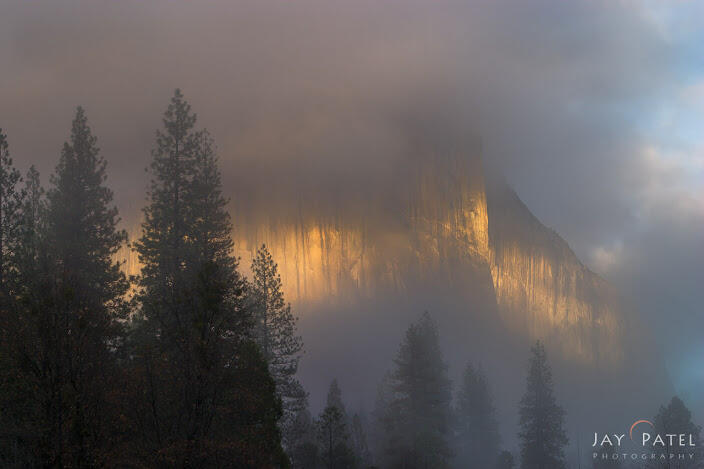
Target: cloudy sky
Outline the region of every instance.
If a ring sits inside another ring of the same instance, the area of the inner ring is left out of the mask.
[[[295,191],[305,187],[321,193],[353,193],[363,187],[381,185],[409,145],[407,121],[421,122],[449,140],[465,132],[481,135],[486,166],[503,173],[531,209],[546,224],[562,235],[586,264],[616,284],[637,305],[642,318],[653,326],[677,388],[689,394],[704,385],[704,100],[704,3],[691,1],[419,1],[339,0],[261,1],[3,1],[0,5],[0,126],[8,134],[13,156],[22,169],[34,162],[47,180],[68,132],[74,106],[83,104],[109,164],[110,181],[125,219],[133,221],[144,200],[147,177],[144,171],[161,115],[174,88],[181,88],[217,141],[228,193],[235,197],[254,197],[264,191]]]

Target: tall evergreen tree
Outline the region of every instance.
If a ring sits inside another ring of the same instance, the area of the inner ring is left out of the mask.
[[[142,312],[147,319],[159,325],[168,334],[185,325],[182,319],[185,307],[183,289],[187,281],[186,274],[193,276],[197,267],[188,250],[194,228],[189,197],[192,193],[196,149],[201,136],[193,128],[197,119],[178,89],[168,107],[163,119],[164,129],[157,131],[157,144],[152,153],[151,174],[152,178],[148,198],[149,203],[143,210],[142,236],[135,244],[142,267],[139,283],[141,291],[138,297],[142,306]]]
[[[455,417],[457,421],[457,459],[461,467],[472,468],[489,468],[496,461],[499,450],[499,437],[498,426],[487,380],[481,368],[475,368],[468,363],[463,376],[462,383],[459,393]]]
[[[42,392],[42,376],[34,366],[46,361],[37,356],[36,344],[42,344],[40,332],[46,331],[46,314],[34,314],[30,305],[37,305],[36,299],[43,296],[41,286],[45,285],[40,280],[48,270],[41,248],[41,241],[44,233],[45,205],[37,171],[32,167],[27,174],[20,215],[18,241],[15,245],[11,263],[13,274],[11,278],[5,277],[10,295],[6,296],[0,320],[0,411],[0,464],[4,467],[36,466],[49,461],[42,458],[40,436],[45,432],[46,422],[41,404],[46,402],[46,396]]]
[[[341,391],[335,378],[331,383],[328,393],[326,406],[318,419],[317,426],[321,459],[326,469],[349,469],[355,467],[355,458],[350,443],[350,437],[348,419],[342,399]]]
[[[345,424],[343,415],[337,407],[327,405],[317,420],[318,439],[321,450],[321,459],[326,469],[332,469],[345,467],[346,460],[351,456],[348,448],[345,443],[347,439],[347,429]]]
[[[564,426],[564,410],[558,405],[554,394],[552,374],[547,361],[547,356],[544,346],[538,341],[531,351],[531,356],[527,380],[526,391],[520,403],[519,413],[520,417],[521,465],[522,469],[560,469],[566,467],[564,449],[568,442]]]
[[[19,373],[16,350],[18,345],[18,328],[21,323],[18,300],[19,289],[22,285],[18,262],[18,250],[21,245],[22,212],[23,194],[19,186],[20,180],[20,173],[13,165],[6,136],[0,128],[0,426],[3,430],[0,434],[0,464],[7,466],[20,465],[29,456],[23,436],[27,426],[21,408],[30,404],[28,399],[30,386],[27,379]]]
[[[30,169],[20,212],[19,246],[13,251],[21,287],[17,290],[18,301],[11,317],[12,338],[6,342],[11,348],[7,358],[13,361],[12,379],[4,382],[14,389],[14,412],[2,412],[9,418],[15,437],[16,454],[25,466],[90,467],[102,464],[111,441],[107,436],[112,424],[106,401],[115,373],[115,349],[121,335],[120,321],[126,312],[123,296],[127,288],[127,281],[112,257],[126,238],[117,228],[117,211],[112,202],[112,191],[106,187],[106,162],[100,155],[83,109],[78,107],[72,126],[70,141],[64,144],[45,208],[37,171]]]
[[[291,460],[292,468],[297,469],[302,469],[315,468],[318,466],[319,452],[317,441],[316,426],[306,403],[305,407],[298,412],[291,425],[291,432],[292,438],[289,443],[288,453]]]
[[[78,106],[72,126],[70,142],[65,143],[48,194],[47,223],[47,247],[51,264],[53,285],[49,319],[52,329],[48,337],[46,353],[51,393],[49,400],[55,412],[50,419],[55,456],[59,464],[90,465],[100,456],[100,444],[109,428],[105,413],[105,396],[113,375],[114,356],[111,350],[120,334],[120,320],[125,318],[126,306],[123,300],[128,284],[113,256],[126,240],[126,234],[117,228],[118,212],[113,203],[113,193],[105,184],[107,162],[101,157],[83,109]],[[69,451],[64,459],[61,449]],[[62,438],[68,439],[65,447]]]
[[[390,405],[394,400],[394,393],[392,387],[393,380],[391,372],[387,371],[378,384],[374,408],[372,415],[373,419],[372,422],[370,438],[370,449],[375,462],[385,462],[395,446],[392,441],[396,437],[391,437],[388,432],[388,428],[393,428],[393,424],[397,419],[398,416],[396,410],[399,407]]]
[[[351,419],[351,429],[350,433],[351,445],[355,460],[360,468],[366,468],[370,466],[372,459],[368,444],[363,417],[356,412]]]
[[[449,466],[452,454],[449,448],[448,441],[450,426],[450,409],[451,391],[445,363],[440,348],[437,327],[426,311],[418,322],[410,326],[400,347],[395,363],[395,369],[391,375],[390,396],[382,416],[382,423],[386,433],[384,447],[386,467],[411,468],[441,468]]]
[[[269,365],[269,369],[276,383],[277,393],[282,401],[284,416],[281,423],[286,445],[295,436],[291,434],[291,425],[298,411],[303,408],[306,394],[296,376],[300,356],[303,346],[301,337],[296,335],[296,326],[297,318],[291,313],[291,306],[284,301],[281,278],[278,272],[278,268],[266,246],[262,245],[252,263],[252,293],[254,308],[255,336]]]
[[[11,293],[13,278],[17,272],[13,264],[13,253],[17,250],[21,217],[22,191],[19,185],[21,181],[20,172],[13,166],[13,162],[9,152],[9,146],[6,136],[0,128],[0,294],[4,297],[0,301],[7,302]]]
[[[41,185],[39,173],[32,165],[26,174],[24,194],[21,210],[19,241],[16,251],[16,262],[20,278],[20,284],[26,288],[31,283],[31,279],[36,277],[39,269],[41,241],[43,235],[46,231],[45,227],[46,219],[46,207],[45,194]]]
[[[656,450],[661,449],[663,453],[675,456],[662,461],[658,460],[654,461],[653,468],[664,469],[698,469],[704,467],[704,463],[701,459],[704,455],[700,449],[701,443],[701,427],[693,423],[691,412],[679,397],[674,396],[667,406],[661,406],[654,420],[655,433],[663,435],[664,446],[654,446]],[[666,435],[670,434],[679,435],[685,435],[685,445],[681,446],[678,439],[671,441]],[[689,445],[689,435],[691,435],[693,446]]]
[[[78,106],[72,127],[70,143],[65,143],[55,174],[51,177],[52,187],[48,193],[48,240],[52,248],[52,253],[62,274],[71,282],[93,285],[96,303],[109,304],[111,313],[117,313],[115,306],[123,306],[119,300],[126,290],[127,284],[118,264],[113,261],[113,255],[126,240],[126,232],[116,229],[119,221],[117,208],[113,204],[113,193],[105,184],[107,162],[100,156],[96,138],[92,133],[83,109]],[[104,322],[113,322],[113,315]]]
[[[342,392],[339,386],[337,379],[336,378],[332,380],[328,390],[326,406],[336,407],[340,412],[344,419],[346,424],[349,419],[344,403],[342,399]]]
[[[143,266],[137,296],[142,312],[133,336],[136,352],[135,369],[146,391],[133,413],[144,433],[137,443],[151,464],[184,461],[190,466],[212,464],[212,455],[219,455],[219,464],[233,465],[237,461],[260,461],[261,465],[286,465],[276,425],[281,412],[274,385],[265,384],[271,379],[263,356],[251,342],[251,314],[244,302],[247,286],[237,269],[237,261],[233,254],[232,227],[221,190],[220,174],[211,138],[205,130],[195,130],[196,116],[177,89],[164,116],[164,129],[157,132],[157,145],[153,152],[151,189],[142,227],[142,236],[135,246]],[[155,450],[159,452],[159,460],[154,460]]]

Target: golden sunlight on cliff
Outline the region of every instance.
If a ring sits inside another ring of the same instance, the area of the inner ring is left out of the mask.
[[[565,241],[538,221],[512,190],[505,188],[493,192],[490,205],[490,224],[491,272],[502,321],[510,330],[520,331],[532,339],[540,339],[559,344],[565,355],[587,363],[596,363],[604,367],[619,366],[624,359],[623,340],[624,330],[624,317],[617,295],[605,281],[585,267],[574,254]]]
[[[594,274],[582,272],[583,267],[570,262],[556,263],[538,252],[530,254],[517,245],[503,248],[502,256],[497,260],[493,252],[491,269],[500,313],[505,324],[514,331],[523,331],[529,338],[561,342],[564,353],[586,362],[599,362],[603,364],[618,364],[624,358],[620,342],[622,327],[614,309],[615,302],[610,304],[598,296],[587,298],[583,290],[590,288],[608,293],[608,285],[589,285],[593,282],[600,282]]]
[[[256,236],[238,238],[236,242],[238,255],[242,257],[242,269],[245,274],[249,274],[249,265],[261,244],[266,244],[278,264],[284,287],[285,297],[291,301],[314,300],[368,291],[370,287],[368,273],[370,268],[368,253],[362,229],[348,229],[322,223],[300,223],[302,224],[278,229],[258,228]]]
[[[391,210],[379,204],[370,204],[365,210],[341,205],[331,215],[303,209],[283,220],[247,218],[247,214],[236,214],[234,237],[237,255],[241,257],[240,269],[246,275],[258,247],[265,243],[279,266],[286,299],[294,304],[298,314],[308,314],[339,304],[377,297],[407,296],[440,285],[448,291],[462,292],[461,301],[476,304],[457,307],[467,311],[497,311],[507,331],[531,340],[542,339],[558,348],[566,359],[608,367],[618,366],[623,360],[622,338],[624,327],[616,296],[604,281],[583,266],[561,238],[543,226],[508,188],[487,194],[480,160],[455,157],[435,158],[419,169],[405,194],[403,208]],[[137,274],[139,267],[136,254],[125,247],[117,254],[128,274]],[[495,307],[484,307],[490,297]]]
[[[403,208],[391,210],[380,204],[371,204],[363,212],[357,207],[337,207],[333,214],[321,215],[311,209],[284,221],[246,222],[246,215],[236,217],[235,241],[245,272],[258,247],[264,242],[278,263],[287,298],[295,304],[337,301],[388,293],[403,293],[413,285],[440,278],[450,282],[462,268],[488,261],[489,250],[486,200],[480,166],[468,165],[466,159],[442,158],[442,164],[429,166],[417,174],[416,181],[403,196]]]

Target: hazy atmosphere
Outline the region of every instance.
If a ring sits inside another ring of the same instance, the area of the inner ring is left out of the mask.
[[[328,305],[326,297],[292,298],[290,279],[304,270],[278,257],[289,248],[284,233],[275,229],[314,218],[332,220],[344,239],[356,240],[359,232],[385,242],[407,236],[391,214],[402,213],[413,200],[413,177],[441,154],[468,154],[481,181],[470,180],[460,190],[488,192],[488,240],[477,238],[479,257],[487,260],[486,276],[498,298],[474,302],[471,311],[502,311],[474,331],[476,342],[469,350],[482,350],[490,382],[524,369],[532,339],[545,339],[554,358],[557,389],[571,359],[550,337],[541,337],[540,326],[513,326],[500,292],[502,268],[496,232],[520,221],[506,195],[492,197],[492,187],[510,186],[537,220],[565,240],[580,262],[611,285],[628,316],[624,330],[639,331],[637,340],[626,339],[625,369],[640,375],[640,368],[664,366],[663,381],[652,385],[679,394],[700,424],[704,422],[704,156],[704,4],[692,1],[350,1],[10,1],[0,1],[0,124],[16,166],[23,175],[33,163],[47,186],[69,134],[76,106],[83,106],[107,167],[107,184],[114,192],[122,227],[137,238],[150,182],[149,167],[163,113],[178,87],[215,143],[222,184],[236,234],[235,253],[248,276],[253,244],[283,240],[272,248],[305,345],[299,373],[315,416],[324,408],[330,380],[338,378],[348,410],[374,410],[378,382],[390,367],[405,330],[427,308],[437,321],[453,384],[457,385],[467,355],[453,356],[465,339],[462,297],[483,294],[429,285],[398,302],[387,296]],[[506,449],[516,449],[516,406],[525,379],[520,375],[520,390],[495,382],[497,413]],[[517,337],[523,328],[532,332],[519,340],[479,345],[485,330],[493,338],[503,326]],[[366,350],[354,351],[354,341],[372,334]],[[566,407],[570,432],[576,431],[569,416],[592,412]],[[501,368],[519,349],[522,362]],[[381,316],[375,330],[364,331],[368,320]],[[594,440],[592,427],[583,429],[585,442]],[[638,357],[656,357],[660,363],[639,363]],[[508,214],[500,226],[491,213]],[[244,238],[251,241],[247,251],[238,252]],[[585,362],[599,359],[579,350]],[[641,353],[638,343],[647,343],[651,350]],[[658,410],[646,408],[643,419]]]

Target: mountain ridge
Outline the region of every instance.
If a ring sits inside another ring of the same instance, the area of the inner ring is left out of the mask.
[[[456,297],[458,321],[464,313],[469,321],[489,322],[499,320],[507,332],[527,340],[544,340],[568,360],[608,368],[619,368],[624,361],[623,340],[626,316],[617,294],[607,281],[586,267],[557,232],[545,226],[505,182],[493,180],[487,183],[479,151],[467,153],[435,151],[417,159],[395,209],[370,200],[360,208],[359,201],[322,212],[311,201],[299,201],[296,209],[282,219],[234,210],[236,254],[242,257],[241,268],[245,275],[259,245],[266,244],[279,265],[285,296],[302,315],[319,314],[323,311],[348,306],[371,299],[415,295],[436,290]],[[139,273],[139,263],[135,253],[127,248],[118,253],[129,275]]]

